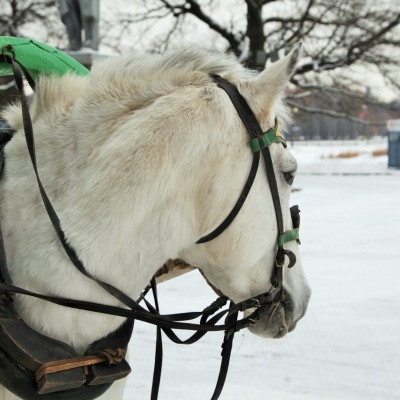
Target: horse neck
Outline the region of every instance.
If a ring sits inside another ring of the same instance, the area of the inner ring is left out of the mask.
[[[174,120],[166,121],[165,115],[175,116],[191,102],[180,92],[174,100],[178,110],[168,109],[171,98],[132,117],[129,114],[116,120],[117,127],[101,118],[99,112],[91,113],[86,109],[59,126],[45,116],[36,118],[37,153],[40,175],[50,198],[59,216],[65,235],[90,273],[135,298],[165,261],[191,245],[213,225],[220,222],[221,211],[229,207],[236,200],[229,195],[231,189],[238,193],[246,171],[237,167],[241,152],[234,142],[240,136],[215,125],[222,115],[198,117],[196,106],[191,110],[192,116],[179,127]],[[74,268],[57,239],[41,201],[26,150],[23,136],[18,134],[7,149],[7,177],[2,208],[2,219],[11,274],[16,284],[43,293],[115,305],[119,303]],[[122,319],[108,316],[95,315],[59,307],[51,304],[19,298],[17,303],[23,317],[35,328],[80,349],[117,328]],[[97,122],[85,123],[86,115],[97,115]],[[228,144],[230,156],[225,158],[223,150]],[[227,180],[226,173],[239,179]],[[163,126],[161,134],[156,126]],[[220,145],[210,146],[216,140]],[[199,128],[192,122],[198,120]],[[76,329],[65,329],[74,325]]]
[[[89,272],[98,278],[115,286],[133,298],[137,298],[154,273],[189,240],[185,220],[185,204],[170,191],[171,182],[162,182],[162,177],[152,176],[144,170],[136,176],[145,176],[150,179],[136,179],[133,172],[123,171],[123,165],[115,166],[115,175],[101,177],[107,168],[103,159],[88,165],[85,171],[79,174],[80,162],[65,169],[65,160],[74,160],[73,136],[61,146],[55,146],[53,141],[47,141],[40,131],[36,130],[39,171],[49,196],[60,218],[62,227],[68,240]],[[58,240],[38,194],[38,189],[28,157],[22,135],[17,134],[7,152],[7,175],[5,180],[1,217],[10,272],[16,285],[38,292],[115,305],[120,304],[96,284],[86,278],[72,266]],[[123,320],[119,318],[85,313],[26,298],[19,297],[16,302],[22,317],[35,329],[69,344],[82,351],[88,344],[116,329]],[[110,158],[119,157],[111,151]],[[99,176],[94,176],[96,169]]]

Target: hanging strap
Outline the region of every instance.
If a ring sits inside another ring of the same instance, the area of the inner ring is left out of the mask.
[[[211,400],[217,400],[222,392],[226,379],[229,367],[230,359],[235,331],[231,329],[226,331],[224,335],[224,340],[222,345],[221,360],[220,370],[219,373],[215,389],[213,394]],[[226,320],[226,324],[230,325],[234,325],[236,323],[238,316],[238,312],[235,312],[227,316]],[[232,301],[230,307],[232,307],[233,305]]]
[[[158,396],[161,378],[163,359],[163,355],[162,334],[161,329],[159,325],[157,325],[156,343],[155,358],[154,363],[153,378],[151,394],[151,400],[157,400]],[[152,290],[154,299],[154,302],[157,313],[160,311],[159,306],[158,298],[157,289],[155,278],[152,278],[151,283]]]
[[[94,281],[114,297],[127,306],[132,309],[137,309],[146,310],[128,296],[118,289],[113,286],[98,279],[88,272],[77,255],[75,250],[67,241],[64,233],[61,227],[60,221],[50,201],[39,176],[36,158],[35,145],[32,123],[24,92],[22,75],[21,70],[14,59],[10,59],[17,87],[20,93],[23,121],[27,146],[35,174],[41,196],[47,212],[57,235],[64,249],[70,260],[81,273]]]

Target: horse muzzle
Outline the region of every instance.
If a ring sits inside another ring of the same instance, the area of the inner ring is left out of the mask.
[[[274,338],[276,339],[284,337],[287,333],[293,331],[295,328],[298,320],[304,315],[305,311],[301,313],[300,317],[295,318],[295,304],[291,296],[287,290],[283,289],[280,295],[278,295],[275,301],[263,307],[259,311],[259,318],[254,325],[250,326],[249,330],[256,335],[267,338]],[[245,312],[245,316],[249,316],[253,311],[249,310]]]

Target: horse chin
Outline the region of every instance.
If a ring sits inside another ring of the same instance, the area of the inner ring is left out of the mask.
[[[285,290],[286,301],[278,303],[275,307],[272,307],[269,313],[265,315],[252,326],[248,327],[252,333],[265,338],[271,338],[278,339],[284,337],[289,332],[293,331],[296,327],[297,321],[293,321],[293,303],[291,298]],[[246,312],[245,317],[252,313]]]
[[[253,325],[248,328],[253,334],[266,338],[271,338],[278,339],[284,337],[288,332],[292,332],[295,328],[298,320],[293,320],[294,303],[291,296],[287,290],[283,289],[283,291],[286,301],[277,303],[276,307],[273,306],[266,314]],[[199,269],[208,284],[218,296],[225,296],[221,290],[211,283],[203,271]],[[244,317],[249,317],[256,309],[252,308],[244,312]]]

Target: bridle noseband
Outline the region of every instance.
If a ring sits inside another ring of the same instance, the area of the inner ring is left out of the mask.
[[[271,281],[273,290],[235,304],[232,300],[228,309],[221,310],[229,300],[223,295],[202,311],[162,316],[159,312],[156,284],[153,278],[151,285],[155,302],[155,307],[142,296],[137,302],[111,285],[96,278],[87,271],[72,246],[67,242],[58,217],[43,187],[37,170],[34,139],[31,119],[24,94],[21,68],[30,83],[34,83],[27,70],[16,60],[11,48],[3,48],[1,58],[12,65],[14,76],[20,95],[26,142],[43,201],[56,233],[72,263],[82,274],[93,280],[128,308],[101,305],[96,303],[44,295],[13,286],[7,266],[3,240],[0,230],[0,382],[19,396],[30,400],[41,399],[47,400],[70,399],[79,400],[96,398],[107,390],[113,380],[123,377],[130,371],[120,349],[127,348],[135,319],[157,325],[156,358],[151,399],[157,399],[161,376],[162,356],[161,331],[177,344],[190,344],[196,342],[209,331],[224,331],[224,337],[220,372],[212,400],[218,399],[225,381],[235,332],[252,325],[272,310],[282,300],[283,288],[283,267],[286,256],[289,260],[288,267],[292,267],[296,261],[295,255],[284,247],[285,243],[298,239],[299,218],[298,207],[291,207],[293,230],[285,232],[283,228],[282,210],[269,147],[271,143],[278,142],[286,146],[285,140],[279,133],[278,123],[267,132],[263,133],[253,113],[245,100],[231,83],[218,76],[212,76],[213,81],[228,94],[250,136],[250,146],[253,152],[253,161],[246,183],[232,211],[216,229],[196,242],[200,244],[210,241],[226,230],[241,209],[254,182],[262,154],[274,205],[278,229],[277,251]],[[14,293],[30,296],[68,307],[128,318],[126,322],[116,333],[92,344],[84,357],[74,356],[75,352],[65,344],[57,354],[55,341],[34,331],[25,325],[13,305],[12,297]],[[97,368],[92,364],[86,372],[81,365],[65,371],[79,371],[80,381],[68,378],[63,372],[58,372],[59,385],[53,382],[49,364],[54,362],[65,365],[65,354],[72,354],[72,363],[78,363],[77,359],[92,357],[100,353],[110,361],[110,354],[116,354],[116,364]],[[42,354],[36,354],[32,348],[34,339],[43,347],[48,346],[55,355],[55,361],[50,361]],[[188,339],[182,340],[175,334],[174,329],[195,331]],[[250,316],[240,319],[237,314],[250,309],[255,310]],[[16,333],[24,329],[25,335],[33,338],[30,342]],[[0,147],[0,164],[3,164],[4,142]],[[146,303],[147,310],[139,304],[140,299]],[[200,323],[186,322],[200,317]],[[224,316],[225,323],[217,324]],[[34,372],[40,379],[35,381]],[[44,391],[39,395],[40,386]],[[21,348],[25,349],[22,355]]]

